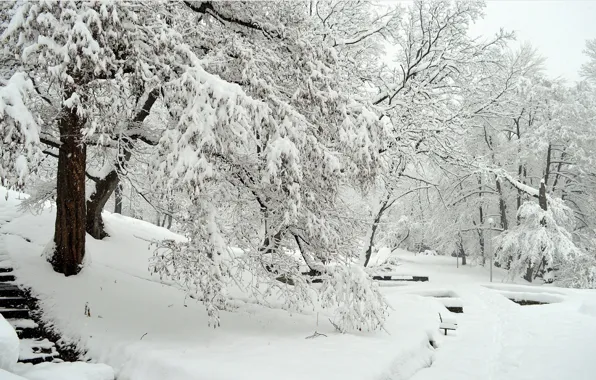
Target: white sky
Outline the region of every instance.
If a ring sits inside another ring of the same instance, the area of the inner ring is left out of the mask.
[[[530,42],[546,60],[545,65],[546,74],[552,77],[560,77],[566,79],[570,85],[580,79],[578,72],[581,66],[587,59],[583,52],[586,40],[596,38],[596,0],[487,0],[487,5],[485,9],[485,17],[472,26],[470,34],[474,36],[480,35],[491,36],[498,32],[501,27],[508,31],[515,31],[517,40],[509,45],[515,49],[521,43]],[[398,1],[405,6],[413,0],[384,0],[389,3]]]
[[[579,80],[578,72],[581,65],[587,60],[583,52],[586,40],[596,38],[596,0],[489,0],[485,9],[486,17],[475,24],[470,32],[474,35],[492,35],[502,27],[506,30],[516,32],[517,43],[524,42],[530,42],[540,53],[546,59],[545,66],[547,74],[554,77],[560,76],[571,82]]]

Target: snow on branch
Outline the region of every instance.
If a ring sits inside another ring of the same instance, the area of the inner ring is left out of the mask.
[[[482,171],[487,171],[496,175],[497,177],[506,179],[512,186],[518,190],[531,196],[537,198],[539,197],[539,190],[537,189],[522,183],[510,175],[504,170],[499,168],[495,169],[489,168],[483,168]]]
[[[1,79],[0,90],[0,138],[2,154],[0,160],[0,183],[10,187],[12,185],[21,186],[29,172],[29,161],[38,152],[39,136],[40,129],[35,119],[26,104],[30,96],[35,92],[33,83],[25,73],[17,72],[7,81]]]

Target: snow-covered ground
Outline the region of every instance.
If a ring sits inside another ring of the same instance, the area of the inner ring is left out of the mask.
[[[53,272],[40,254],[51,239],[54,213],[50,211],[37,215],[23,214],[16,209],[18,201],[14,192],[6,199],[0,190],[0,252],[10,255],[19,282],[31,286],[42,303],[46,318],[60,330],[65,338],[87,351],[87,357],[114,367],[119,380],[189,379],[309,379],[313,380],[440,379],[476,380],[483,379],[557,379],[592,380],[596,378],[595,349],[592,342],[596,337],[596,293],[550,287],[502,284],[506,272],[495,267],[493,284],[488,284],[488,270],[478,266],[456,267],[455,258],[417,255],[402,251],[398,253],[401,263],[396,270],[403,274],[429,276],[429,283],[401,283],[397,286],[384,286],[383,291],[393,309],[384,332],[339,335],[325,318],[316,313],[298,314],[257,305],[246,300],[235,302],[236,310],[222,313],[220,329],[207,328],[207,314],[201,304],[187,297],[173,284],[159,280],[148,271],[148,260],[152,253],[146,240],[177,237],[173,233],[145,222],[110,214],[104,215],[109,238],[99,242],[89,238],[87,243],[88,261],[80,275],[66,278]],[[438,330],[439,314],[457,321],[459,329],[444,337]],[[537,306],[519,306],[506,298],[524,298],[529,295],[557,303]],[[451,314],[445,308],[447,304],[464,308],[464,314]],[[325,335],[308,339],[316,331]],[[434,350],[428,342],[432,340],[438,348]],[[91,316],[84,314],[87,305]]]

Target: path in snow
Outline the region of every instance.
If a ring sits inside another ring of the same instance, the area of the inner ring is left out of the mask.
[[[593,342],[596,337],[596,318],[578,312],[581,302],[570,301],[558,304],[535,306],[520,306],[508,300],[497,292],[479,286],[467,285],[453,289],[464,299],[466,313],[458,317],[459,329],[455,338],[445,340],[441,349],[437,351],[432,367],[421,371],[411,380],[476,380],[480,379],[493,380],[559,380],[567,378],[577,380],[593,380],[596,376],[596,362],[593,358],[596,351]]]

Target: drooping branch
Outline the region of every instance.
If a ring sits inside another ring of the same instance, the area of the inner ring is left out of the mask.
[[[277,31],[265,27],[251,20],[244,20],[231,16],[225,15],[220,12],[213,6],[213,2],[209,1],[202,1],[197,3],[193,1],[184,1],[184,4],[188,6],[192,11],[202,14],[208,14],[221,21],[238,25],[250,29],[262,32],[266,35],[277,38],[282,38],[283,36]]]

